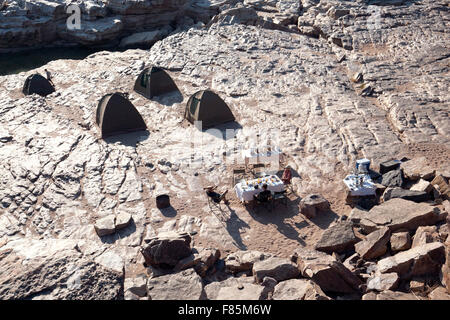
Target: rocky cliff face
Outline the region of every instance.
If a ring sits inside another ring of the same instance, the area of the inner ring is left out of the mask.
[[[343,192],[342,179],[360,156],[371,159],[373,165],[392,158],[398,158],[409,144],[433,143],[443,162],[436,161],[436,171],[448,169],[448,151],[445,147],[450,141],[450,97],[448,90],[449,35],[448,4],[437,1],[245,1],[187,1],[178,6],[179,2],[125,1],[84,2],[82,31],[70,32],[65,29],[65,1],[34,1],[26,11],[21,1],[10,1],[0,13],[0,47],[9,49],[59,41],[93,44],[106,43],[150,28],[157,30],[175,20],[165,38],[155,43],[150,51],[98,52],[81,61],[55,60],[44,67],[52,72],[57,91],[45,98],[34,95],[25,97],[20,91],[27,76],[44,68],[0,78],[0,266],[0,298],[123,298],[123,278],[133,278],[144,267],[139,247],[158,233],[172,231],[191,232],[196,247],[212,247],[233,252],[239,249],[264,251],[287,258],[300,246],[313,247],[333,220],[348,211],[348,207],[335,207]],[[315,191],[324,194],[336,212],[312,220],[300,215],[296,200],[275,215],[265,216],[248,211],[232,196],[230,208],[222,215],[215,215],[208,206],[201,188],[208,184],[230,187],[230,166],[218,160],[217,155],[234,152],[230,141],[200,131],[182,121],[185,105],[191,93],[208,88],[215,90],[231,107],[241,129],[235,133],[235,140],[244,141],[246,135],[276,128],[280,133],[277,143],[288,157],[287,161],[298,174],[293,179],[294,190],[302,197]],[[102,140],[95,122],[96,103],[104,95],[115,91],[130,92],[130,98],[148,125],[148,131]],[[167,68],[181,92],[149,101],[133,92],[134,81],[145,66],[151,64]],[[133,218],[126,227],[100,238],[93,226],[100,218],[129,214]],[[173,209],[157,210],[154,197],[163,193],[170,193]],[[195,155],[186,140],[198,135],[203,139],[203,148]],[[47,271],[49,280],[40,284],[32,275],[40,274]],[[87,287],[105,286],[109,289],[100,293]]]
[[[153,37],[153,43],[179,26],[183,27],[199,22],[206,22],[218,12],[219,6],[227,1],[214,1],[210,2],[183,0],[160,0],[156,1],[140,0],[121,1],[117,0],[99,1],[68,1],[64,0],[38,1],[11,0],[0,12],[0,47],[3,51],[48,45],[76,44],[85,45],[101,45],[114,46],[119,44],[120,39],[139,32],[161,30],[160,34]],[[67,21],[74,12],[67,9],[72,5],[76,5],[80,8],[81,18],[80,29],[70,30],[67,26]]]

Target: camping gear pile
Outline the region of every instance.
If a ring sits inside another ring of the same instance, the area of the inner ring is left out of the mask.
[[[343,180],[348,189],[348,196],[371,196],[376,195],[376,187],[369,174],[370,166],[370,160],[366,159],[360,159],[356,161],[355,170],[353,174],[347,175]]]

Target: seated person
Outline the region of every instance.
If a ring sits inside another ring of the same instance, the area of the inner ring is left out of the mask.
[[[205,188],[204,189],[208,197],[210,197],[215,203],[219,203],[223,200],[226,205],[227,203],[228,205],[229,201],[225,199],[225,195],[226,195],[228,191],[227,189],[224,193],[220,194],[214,191],[217,187],[218,186],[209,186]]]
[[[259,201],[260,202],[268,202],[271,197],[271,191],[267,190],[268,187],[267,184],[264,184],[262,187],[263,191],[258,194],[253,196],[255,200]]]
[[[282,180],[284,184],[286,184],[290,183],[290,182],[292,178],[292,174],[291,170],[289,166],[287,166],[284,170],[281,180]]]

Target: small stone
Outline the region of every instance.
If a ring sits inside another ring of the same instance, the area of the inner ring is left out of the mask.
[[[115,216],[113,215],[109,215],[105,217],[97,220],[94,226],[97,233],[100,237],[103,236],[115,233]]]

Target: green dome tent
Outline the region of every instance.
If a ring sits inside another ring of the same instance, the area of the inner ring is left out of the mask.
[[[194,123],[194,121],[202,121],[202,128],[208,128],[220,124],[236,120],[230,109],[224,101],[215,93],[209,90],[203,90],[197,92],[190,97],[187,103],[185,113],[185,117],[189,122]]]
[[[117,93],[108,94],[101,98],[98,105],[96,115],[96,122],[101,130],[103,138],[109,136],[117,134],[148,129],[142,117],[130,101],[121,93]]]
[[[177,91],[178,89],[172,78],[168,75],[166,71],[158,67],[153,66],[144,69],[135,81],[134,90],[138,93],[151,100],[155,96],[162,95],[173,91]]]
[[[22,92],[26,95],[37,94],[41,96],[46,96],[56,91],[53,85],[45,78],[42,75],[38,74],[33,74],[28,77],[25,81]]]

